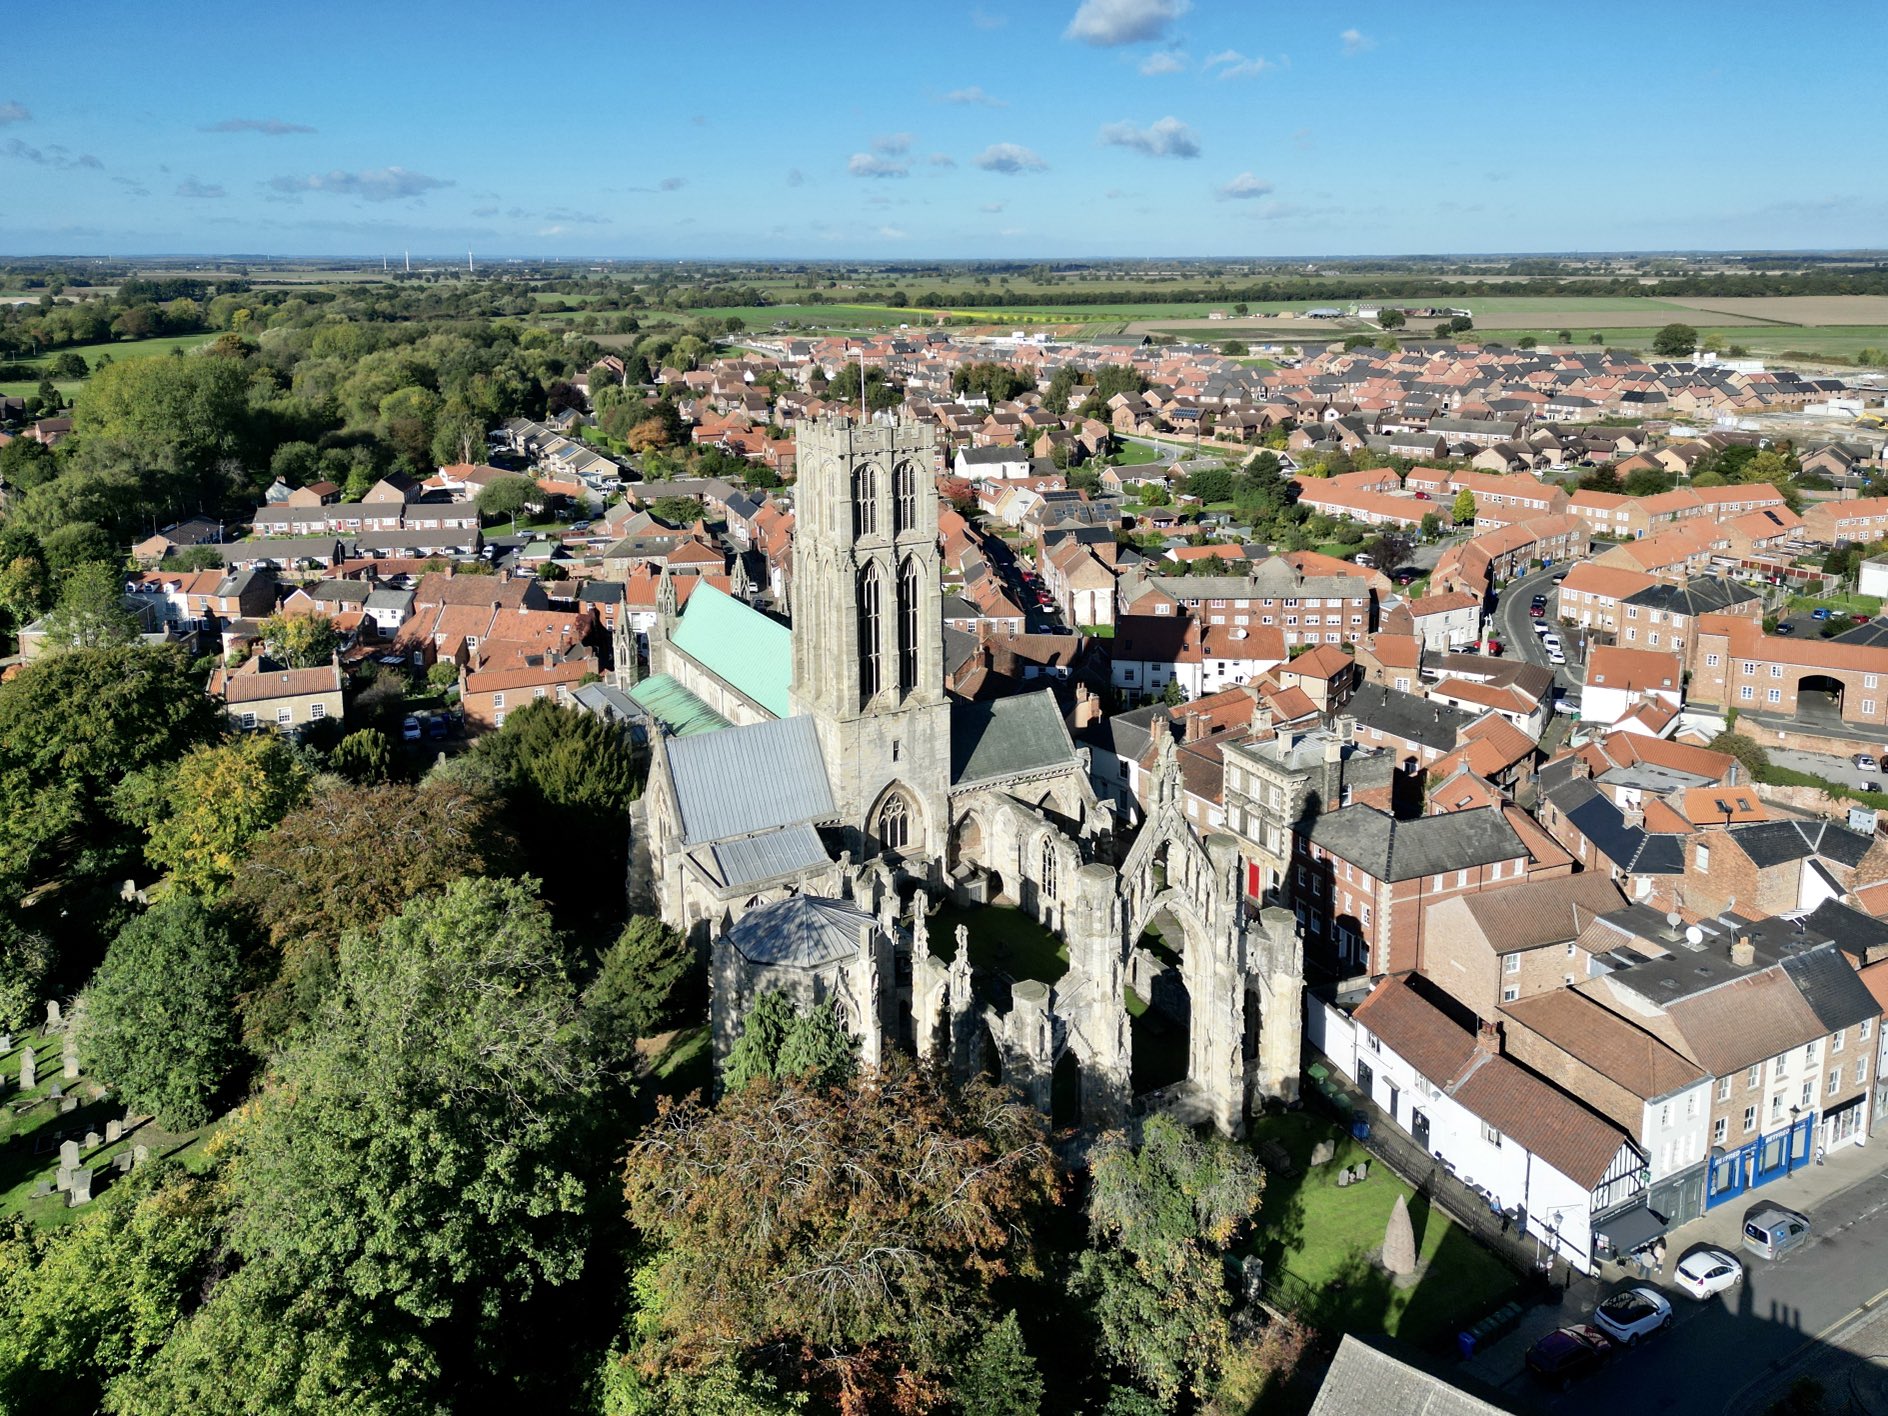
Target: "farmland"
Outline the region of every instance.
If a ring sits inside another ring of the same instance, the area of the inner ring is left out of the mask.
[[[109,355],[112,361],[167,354],[175,350],[189,351],[216,337],[210,332],[177,336],[168,336],[132,341],[114,341],[74,346],[58,351],[76,353],[84,357],[89,365],[95,365],[101,355]],[[38,381],[34,380],[0,382],[0,394],[22,396],[36,390]],[[79,386],[79,381],[61,380],[57,384],[61,392],[69,396]],[[43,367],[50,355],[8,361]]]

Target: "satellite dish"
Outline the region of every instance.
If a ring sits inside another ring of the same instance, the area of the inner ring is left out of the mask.
[[[1691,925],[1686,928],[1685,935],[1687,942],[1695,947],[1703,944],[1705,936],[1704,932],[1698,925]]]
[[[1676,929],[1683,923],[1682,915],[1675,911],[1666,914],[1666,921],[1669,927]]]

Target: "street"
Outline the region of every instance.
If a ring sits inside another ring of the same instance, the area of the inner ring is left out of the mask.
[[[1521,658],[1530,663],[1546,666],[1548,658],[1538,635],[1534,632],[1529,607],[1535,593],[1548,596],[1550,620],[1554,608],[1555,576],[1569,568],[1564,565],[1554,565],[1513,580],[1498,593],[1494,618],[1496,633],[1507,656]],[[1558,630],[1568,663],[1556,669],[1555,678],[1561,688],[1577,697],[1583,682],[1583,641],[1578,632],[1563,627]]]
[[[1813,1372],[1839,1355],[1839,1343],[1862,1307],[1888,1287],[1888,1174],[1870,1170],[1880,1159],[1872,1147],[1842,1153],[1830,1163],[1860,1176],[1853,1184],[1814,1204],[1790,1192],[1811,1187],[1825,1177],[1812,1169],[1810,1181],[1788,1180],[1729,1203],[1672,1234],[1666,1276],[1682,1255],[1708,1243],[1736,1254],[1746,1267],[1742,1284],[1700,1303],[1665,1283],[1657,1284],[1675,1310],[1671,1327],[1616,1355],[1601,1371],[1564,1393],[1548,1392],[1515,1364],[1533,1340],[1554,1325],[1589,1320],[1593,1303],[1610,1292],[1646,1282],[1638,1278],[1576,1287],[1577,1297],[1555,1314],[1539,1311],[1521,1333],[1503,1343],[1499,1360],[1507,1370],[1481,1371],[1525,1410],[1558,1414],[1611,1409],[1693,1416],[1760,1409],[1757,1398],[1798,1368]],[[1815,1234],[1807,1245],[1777,1261],[1760,1260],[1740,1249],[1735,1238],[1746,1208],[1770,1200],[1806,1210]]]

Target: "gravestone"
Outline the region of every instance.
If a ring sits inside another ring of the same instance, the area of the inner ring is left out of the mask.
[[[0,1054],[11,1052],[13,1045],[12,1035],[8,1032],[0,1032]]]
[[[1310,1159],[1310,1164],[1315,1167],[1330,1163],[1335,1157],[1335,1142],[1327,1139],[1319,1142],[1314,1146]]]
[[[62,1023],[62,1013],[60,1003],[55,999],[46,1001],[46,1031],[56,1030]]]
[[[29,1045],[22,1051],[20,1067],[20,1085],[22,1090],[31,1090],[37,1085],[35,1049]]]
[[[128,1174],[133,1168],[134,1160],[131,1152],[121,1152],[113,1159],[113,1165],[120,1174]]]
[[[134,1166],[142,1166],[149,1161],[149,1147],[145,1144],[139,1143],[133,1146],[132,1154]]]
[[[90,1168],[80,1168],[72,1172],[69,1205],[74,1207],[88,1203],[92,1200],[91,1188],[93,1173]]]
[[[53,1183],[42,1179],[36,1184],[32,1194],[32,1198],[46,1198],[56,1192]]]
[[[87,1131],[83,1139],[83,1146],[86,1151],[96,1149],[102,1142],[102,1138],[96,1130]]]
[[[55,1189],[61,1193],[69,1193],[72,1183],[72,1179],[78,1167],[68,1166],[62,1164],[58,1167],[56,1174]]]
[[[66,1096],[59,1102],[59,1109],[61,1114],[68,1114],[76,1111],[80,1100],[75,1096]]]
[[[80,1160],[80,1146],[78,1142],[69,1139],[61,1142],[59,1150],[60,1157],[59,1166],[69,1169],[77,1167]]]
[[[107,1121],[104,1140],[106,1144],[113,1144],[123,1137],[123,1123],[121,1119],[114,1118]]]
[[[1354,1169],[1354,1181],[1359,1182],[1364,1181],[1367,1177],[1369,1165],[1369,1161],[1359,1161]]]
[[[1336,1182],[1339,1187],[1347,1187],[1351,1182],[1351,1171],[1348,1166],[1339,1172]]]
[[[51,1085],[49,1092],[49,1098],[53,1100],[60,1100],[64,1098],[65,1094],[63,1084],[56,1082]]]
[[[76,1037],[69,1032],[66,1037],[62,1055],[63,1077],[68,1080],[77,1079],[80,1073],[79,1057]]]

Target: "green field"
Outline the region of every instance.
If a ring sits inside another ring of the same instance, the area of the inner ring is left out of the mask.
[[[1716,326],[1697,324],[1701,339],[1716,335],[1728,346],[1734,343],[1748,350],[1752,356],[1775,359],[1788,351],[1853,360],[1864,348],[1888,349],[1888,327],[1762,325]],[[1587,345],[1596,334],[1604,346],[1635,350],[1649,350],[1656,328],[1614,328],[1574,329],[1574,345]],[[1484,342],[1512,345],[1530,335],[1543,344],[1558,344],[1558,331],[1551,329],[1505,329],[1497,331],[1476,331]],[[1409,337],[1422,339],[1426,332],[1415,330]],[[1683,312],[1675,312],[1674,318],[1683,320]]]
[[[74,352],[84,357],[89,365],[93,365],[101,354],[108,354],[114,362],[125,359],[167,354],[174,349],[191,350],[217,337],[213,332],[188,335],[159,337],[133,341],[117,341],[71,346],[34,357],[8,361],[42,366],[55,354]],[[37,391],[38,380],[0,382],[0,394],[20,396]],[[55,385],[68,398],[79,386],[79,381],[60,381]]]
[[[909,324],[915,327],[932,325],[938,312],[880,306],[833,304],[785,304],[776,306],[700,307],[681,312],[688,318],[739,318],[749,331],[764,331],[783,321],[803,325],[844,330]],[[652,314],[645,322],[654,323],[657,317]]]

